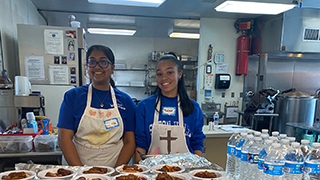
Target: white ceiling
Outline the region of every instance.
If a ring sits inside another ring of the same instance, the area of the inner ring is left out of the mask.
[[[234,19],[243,18],[254,18],[260,15],[254,15],[231,13],[224,13],[215,11],[212,4],[215,0],[166,0],[159,8],[146,7],[124,6],[117,5],[97,4],[90,3],[86,0],[31,0],[34,4],[47,20],[48,25],[59,26],[68,26],[68,15],[75,15],[77,20],[81,22],[81,27],[87,28],[87,24],[112,24],[133,25],[137,27],[137,32],[134,36],[147,37],[168,37],[167,31],[174,26],[199,28],[199,21],[201,17]]]

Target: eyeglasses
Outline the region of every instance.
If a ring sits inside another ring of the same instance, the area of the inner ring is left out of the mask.
[[[95,61],[88,61],[87,65],[89,66],[87,67],[93,68],[97,66],[95,65],[99,64],[100,67],[103,68],[107,68],[111,62],[109,61],[97,61],[99,62]]]

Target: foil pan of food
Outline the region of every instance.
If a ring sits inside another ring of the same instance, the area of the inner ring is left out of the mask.
[[[220,171],[224,171],[224,169],[218,165],[213,163],[212,163],[205,158],[191,153],[181,153],[177,154],[171,154],[152,156],[140,161],[139,164],[146,166],[150,168],[157,165],[164,164],[168,164],[182,166],[187,170],[185,171],[190,171],[194,169],[210,169]]]

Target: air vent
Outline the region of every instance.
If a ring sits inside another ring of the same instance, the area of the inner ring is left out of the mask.
[[[318,41],[319,39],[319,33],[320,29],[310,28],[304,28],[303,39],[303,41]]]

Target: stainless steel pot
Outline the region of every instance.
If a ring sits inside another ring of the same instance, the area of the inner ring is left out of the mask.
[[[310,126],[313,126],[315,115],[316,108],[316,104],[318,99],[316,96],[312,96],[308,94],[295,91],[297,92],[291,92],[283,94],[278,96],[278,100],[276,104],[275,112],[279,114],[279,117],[275,119],[274,130],[279,130],[280,133],[285,133],[289,136],[296,136],[297,140],[301,139],[305,131],[299,130],[297,128],[296,134],[294,134],[293,128],[286,125],[286,123],[303,123]]]

